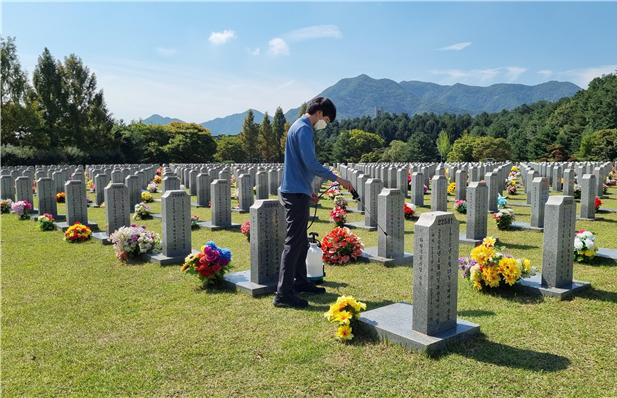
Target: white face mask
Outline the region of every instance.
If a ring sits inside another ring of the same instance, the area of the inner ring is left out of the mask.
[[[316,130],[321,130],[326,128],[327,126],[327,122],[326,124],[325,120],[321,119],[322,120],[319,120],[315,123],[314,128]]]

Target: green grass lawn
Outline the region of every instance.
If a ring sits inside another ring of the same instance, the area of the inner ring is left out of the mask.
[[[411,299],[412,271],[410,267],[387,268],[371,262],[338,267],[327,266],[326,295],[307,297],[312,305],[306,310],[275,309],[271,297],[256,299],[229,291],[201,291],[197,278],[180,273],[179,266],[162,267],[151,263],[125,265],[116,260],[112,248],[93,241],[80,244],[65,243],[60,232],[39,232],[34,222],[18,221],[14,215],[1,215],[2,271],[2,388],[5,396],[354,396],[469,396],[617,397],[617,264],[599,259],[590,265],[575,263],[574,278],[592,282],[592,289],[568,301],[533,297],[509,290],[491,294],[475,292],[465,280],[459,279],[458,316],[481,325],[482,337],[452,347],[437,358],[409,352],[400,346],[372,341],[360,335],[349,345],[334,341],[335,326],[321,316],[338,295],[350,294],[367,303],[369,309]],[[530,258],[535,266],[541,266],[543,233],[499,230],[489,217],[489,233],[500,238],[513,256]],[[207,239],[232,249],[234,270],[249,269],[249,244],[239,232],[200,230],[193,232],[193,248],[199,248]],[[588,228],[598,234],[599,246],[617,249],[617,214],[599,214],[595,222],[577,222],[577,228]],[[327,215],[333,202],[324,199],[313,229],[323,237],[333,226]],[[367,247],[376,245],[377,233],[355,230]],[[406,221],[405,250],[413,251],[413,222]],[[104,209],[89,209],[90,218],[104,228]],[[529,207],[514,207],[518,221],[529,221]],[[613,187],[603,206],[617,208],[617,190]],[[139,222],[160,233],[160,219]],[[208,221],[210,209],[193,209],[193,213]],[[233,213],[234,222],[246,221],[250,215]],[[460,245],[460,255],[467,255],[471,246]],[[361,220],[361,215],[351,214],[350,221]],[[511,199],[525,201],[524,194]],[[160,203],[151,204],[158,211]]]

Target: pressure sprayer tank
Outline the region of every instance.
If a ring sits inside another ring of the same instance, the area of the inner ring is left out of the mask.
[[[306,258],[307,275],[308,279],[315,283],[322,283],[325,275],[323,262],[322,255],[323,255],[319,241],[315,238],[318,234],[314,232],[310,232],[309,246]]]

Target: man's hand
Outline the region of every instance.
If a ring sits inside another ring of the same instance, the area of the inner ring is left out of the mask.
[[[352,191],[353,189],[351,182],[347,180],[340,177],[339,178],[338,176],[336,181],[342,186],[349,191]]]
[[[312,196],[311,200],[312,204],[316,205],[318,203],[319,199],[320,198],[316,195],[318,194],[313,193]]]

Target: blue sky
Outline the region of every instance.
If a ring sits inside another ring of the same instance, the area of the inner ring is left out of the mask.
[[[175,3],[153,2],[125,3],[31,3],[5,2],[2,6],[2,36],[15,36],[22,66],[31,73],[43,48],[48,47],[54,56],[62,58],[71,53],[77,54],[96,74],[110,110],[116,117],[131,120],[157,113],[196,122],[243,111],[250,107],[271,112],[279,105],[285,110],[298,105],[341,79],[365,73],[375,78],[430,81],[443,84],[464,83],[484,86],[500,82],[535,84],[549,80],[571,81],[583,87],[594,77],[617,70],[617,3],[355,3]]]

